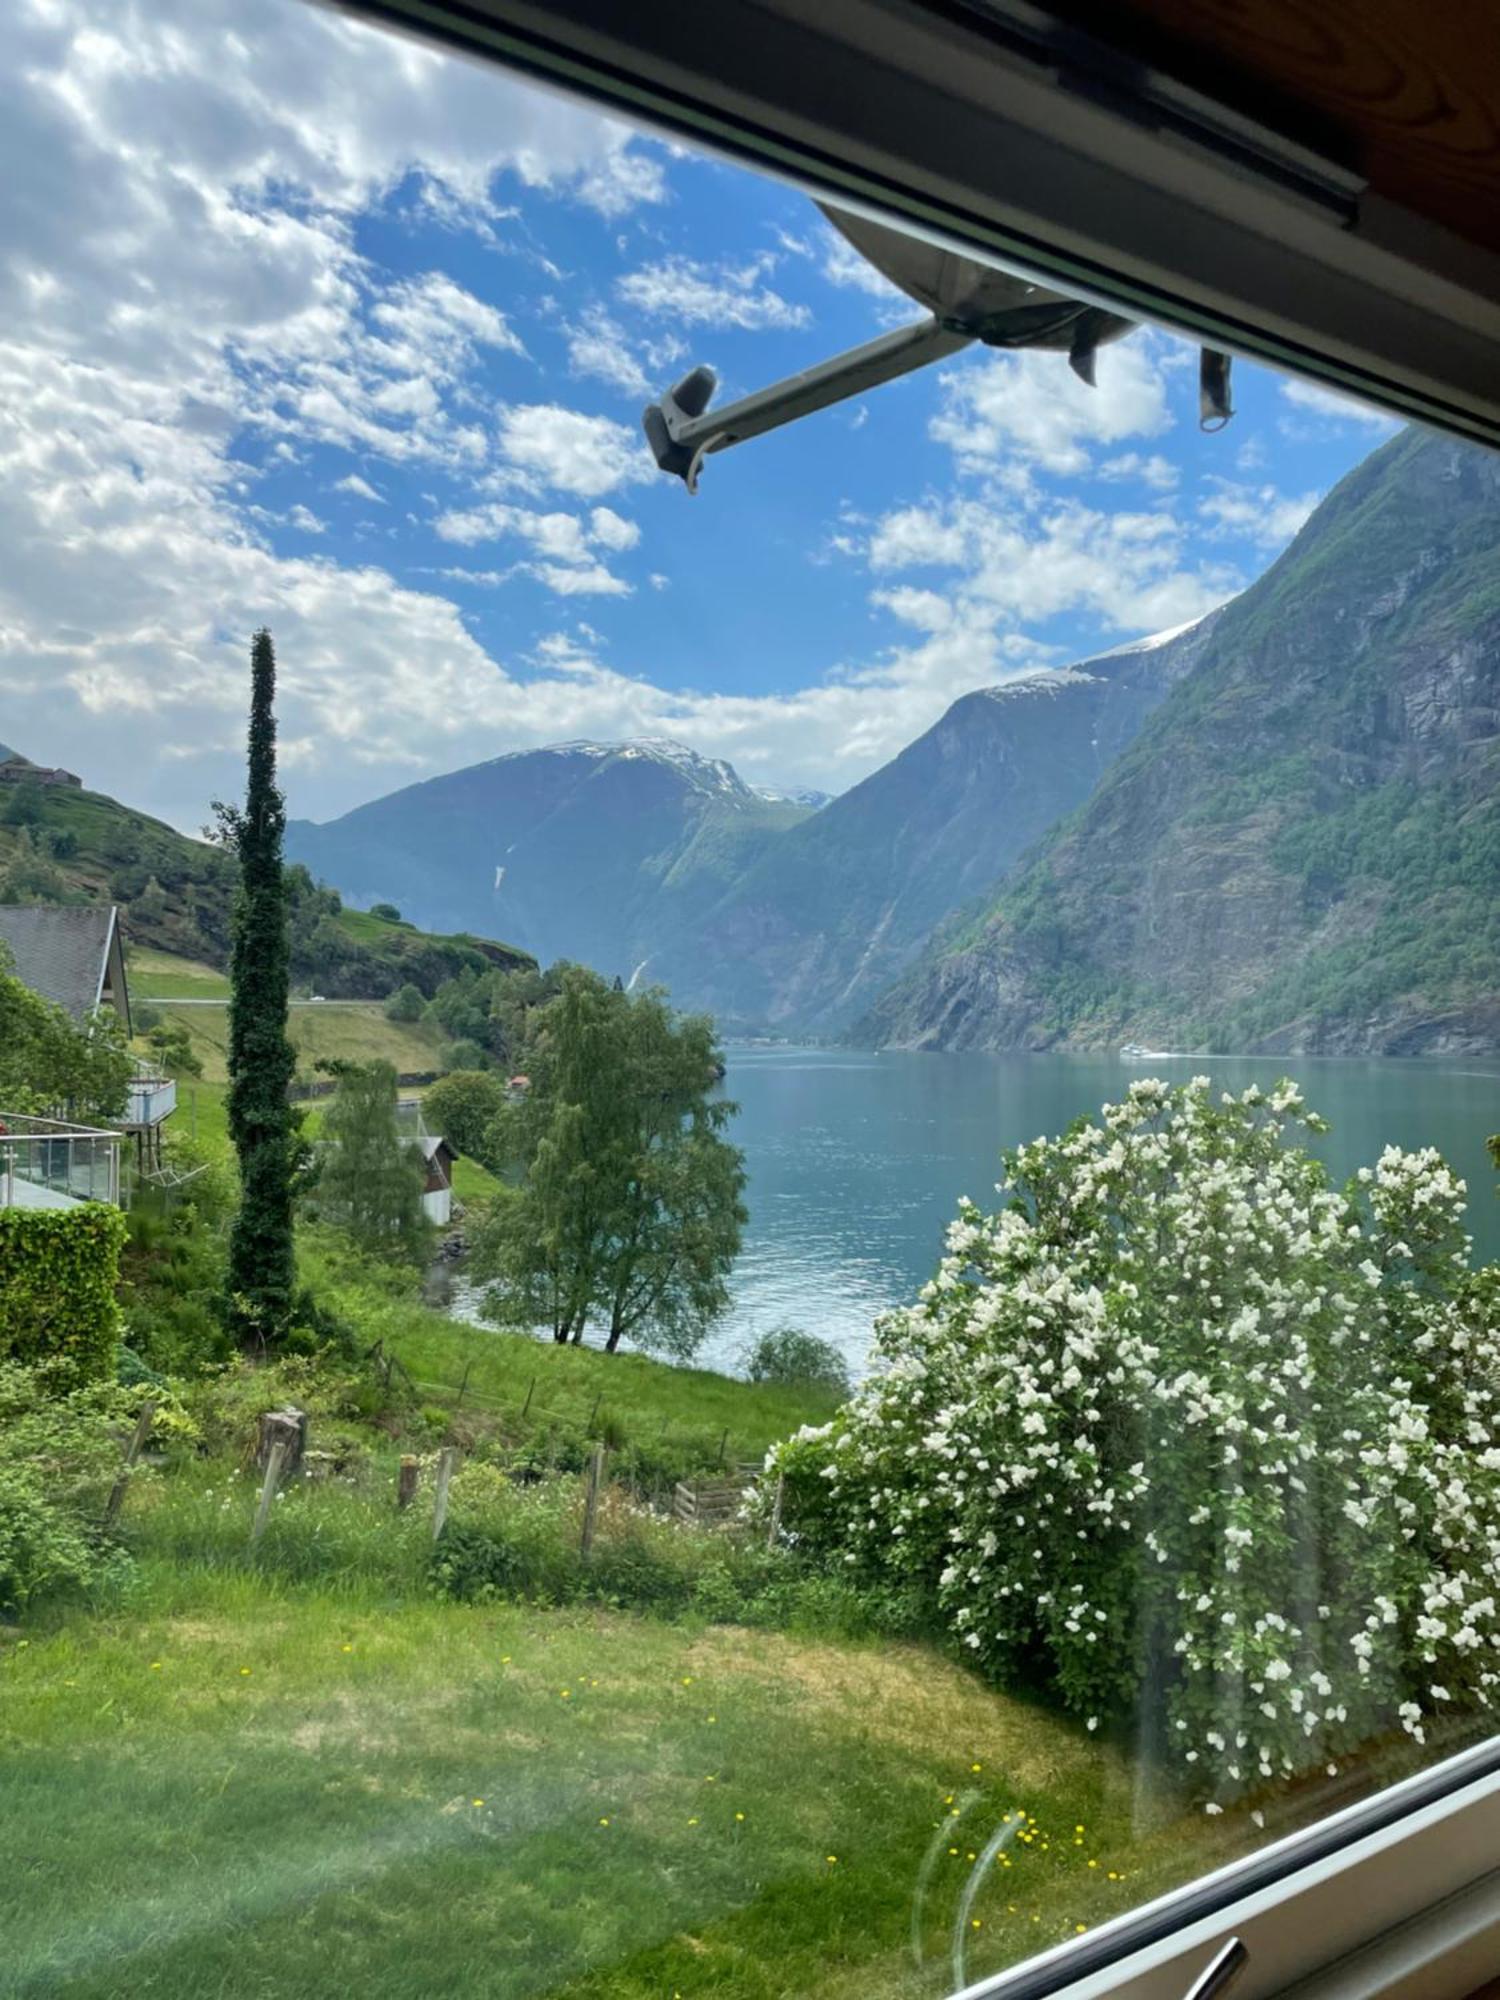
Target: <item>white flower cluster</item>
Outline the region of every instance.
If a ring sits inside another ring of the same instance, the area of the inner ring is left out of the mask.
[[[796,1498],[798,1535],[868,1572],[928,1589],[977,1663],[1006,1683],[1043,1683],[1082,1718],[1146,1714],[1200,1791],[1215,1798],[1318,1766],[1399,1725],[1418,1740],[1435,1707],[1490,1703],[1500,1682],[1500,1416],[1493,1340],[1500,1304],[1492,1274],[1472,1274],[1462,1224],[1465,1189],[1436,1154],[1388,1151],[1343,1192],[1330,1188],[1322,1165],[1284,1136],[1288,1123],[1321,1130],[1291,1083],[1216,1099],[1203,1077],[1179,1088],[1143,1080],[1100,1118],[1007,1156],[1006,1205],[993,1217],[963,1203],[938,1272],[917,1305],[879,1324],[873,1375],[833,1424],[790,1440],[772,1458]]]

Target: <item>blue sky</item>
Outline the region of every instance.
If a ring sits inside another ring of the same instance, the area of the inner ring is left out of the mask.
[[[1105,351],[1092,393],[1053,355],[969,354],[708,462],[697,499],[654,470],[637,428],[641,403],[695,361],[712,364],[726,399],[916,315],[851,254],[800,192],[623,128],[580,106],[287,0],[245,12],[227,0],[22,4],[5,76],[0,165],[13,196],[0,220],[0,738],[189,828],[237,781],[247,633],[264,620],[279,641],[285,780],[293,812],[323,818],[397,785],[516,747],[576,737],[666,734],[733,761],[752,782],[843,789],[893,754],[970,687],[1073,660],[1202,613],[1273,561],[1320,494],[1394,427],[1321,392],[1240,363],[1235,423],[1219,436],[1199,434],[1192,350],[1155,330]]]

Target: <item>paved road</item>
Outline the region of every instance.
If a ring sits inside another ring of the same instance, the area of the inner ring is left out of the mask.
[[[134,996],[138,1004],[146,1004],[165,1007],[222,1007],[228,1004],[228,994],[213,998],[140,995]],[[366,1007],[379,1003],[368,1000],[317,1000],[292,998],[287,1003],[290,1008],[317,1006],[330,1008],[349,1007]]]

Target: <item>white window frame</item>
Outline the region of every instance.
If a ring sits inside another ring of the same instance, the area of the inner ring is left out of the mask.
[[[346,10],[503,65],[933,239],[998,255],[1078,296],[1117,307],[1474,440],[1500,445],[1500,260],[1370,193],[1357,174],[1142,68],[1110,67],[1109,53],[1064,34],[1032,0],[340,0]],[[965,2000],[1181,2000],[1230,1937],[1249,1953],[1231,1988],[1235,2000],[1459,2000],[1500,1969],[1500,1738],[1494,1738],[966,1991]]]

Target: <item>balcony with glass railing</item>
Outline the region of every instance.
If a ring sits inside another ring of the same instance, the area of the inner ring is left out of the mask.
[[[99,1201],[119,1204],[121,1133],[73,1123],[0,1111],[0,1207],[61,1208],[77,1202]]]
[[[127,1102],[122,1122],[126,1130],[133,1132],[152,1130],[173,1113],[178,1098],[176,1080],[153,1068],[143,1065],[138,1067],[130,1082]]]

